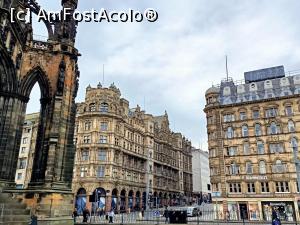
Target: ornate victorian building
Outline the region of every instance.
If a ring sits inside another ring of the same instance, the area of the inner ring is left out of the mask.
[[[234,219],[244,218],[251,220],[271,220],[271,214],[273,209],[277,210],[281,220],[294,221],[297,217],[299,221],[298,204],[299,193],[296,180],[297,176],[295,162],[298,163],[298,144],[300,136],[300,108],[299,104],[300,88],[300,73],[291,73],[286,77],[283,66],[245,73],[245,81],[237,83],[229,79],[222,81],[220,85],[211,88],[206,91],[206,106],[204,110],[207,116],[207,127],[210,162],[210,172],[214,203],[221,203],[218,207],[224,212],[218,216],[223,218],[227,213],[227,218]]]
[[[87,87],[85,102],[77,104],[77,110],[76,125],[74,141],[77,147],[75,162],[73,184],[73,191],[76,195],[76,206],[80,212],[84,206],[101,208],[106,211],[112,208],[119,210],[138,210],[146,206],[146,189],[149,188],[149,205],[153,207],[165,205],[181,204],[190,201],[192,189],[191,143],[179,133],[173,133],[169,127],[168,114],[156,117],[142,111],[139,106],[133,109],[129,108],[129,102],[121,96],[120,90],[113,84],[108,88],[103,88],[100,83],[97,88]]]

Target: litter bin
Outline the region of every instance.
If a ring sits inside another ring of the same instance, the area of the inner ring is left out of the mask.
[[[187,224],[187,211],[183,210],[170,210],[169,213],[169,219],[171,224]]]

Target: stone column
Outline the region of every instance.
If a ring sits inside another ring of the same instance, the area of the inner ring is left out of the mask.
[[[120,212],[121,200],[119,193],[118,194],[116,197],[117,197],[117,211]]]
[[[129,197],[126,191],[125,200],[125,212],[128,212],[128,199]]]
[[[105,210],[105,212],[109,212],[111,210],[112,196],[111,194],[107,195],[106,195]]]
[[[135,211],[136,199],[136,192],[133,192],[133,197],[132,195],[133,200],[132,198],[132,204],[133,206],[132,211]]]
[[[294,202],[295,213],[295,217],[296,221],[300,221],[300,219],[298,205],[297,198]]]

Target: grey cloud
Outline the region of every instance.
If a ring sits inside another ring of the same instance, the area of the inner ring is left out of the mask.
[[[300,45],[299,35],[300,25],[297,11],[300,7],[300,2],[296,0],[253,0],[249,1],[237,0],[191,0],[187,1],[175,0],[157,1],[136,0],[128,1],[91,0],[89,1],[80,1],[79,9],[102,8],[121,10],[130,8],[140,10],[150,7],[157,9],[159,13],[159,19],[157,23],[125,24],[114,24],[100,23],[80,24],[78,30],[78,37],[76,45],[83,55],[80,60],[81,77],[78,101],[83,101],[86,87],[90,82],[94,87],[102,77],[102,64],[105,64],[106,84],[114,82],[120,87],[122,93],[134,106],[139,103],[142,107],[145,95],[146,101],[146,110],[157,115],[167,110],[169,114],[171,127],[184,133],[198,147],[200,142],[206,149],[206,123],[203,111],[205,104],[204,94],[206,89],[210,87],[212,83],[219,83],[225,75],[225,54],[228,54],[230,74],[234,79],[243,79],[243,72],[254,69],[283,64],[287,70],[299,69]],[[59,2],[42,0],[41,5],[48,9],[59,9]]]

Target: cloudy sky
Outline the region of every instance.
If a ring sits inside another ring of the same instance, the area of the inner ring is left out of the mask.
[[[132,108],[138,104],[148,112],[157,115],[163,114],[167,109],[172,130],[181,132],[190,139],[195,147],[201,146],[205,151],[207,147],[206,121],[203,109],[205,105],[204,91],[225,77],[225,55],[228,55],[230,76],[235,80],[243,79],[243,72],[278,65],[284,65],[286,71],[300,69],[300,25],[299,16],[300,0],[190,0],[186,1],[180,0],[130,0],[126,1],[94,0],[79,0],[79,11],[104,8],[108,10],[128,10],[129,8],[142,11],[148,8],[155,8],[159,15],[158,21],[154,23],[145,22],[139,23],[83,23],[79,24],[76,46],[82,54],[79,63],[81,74],[80,87],[77,101],[83,101],[87,85],[97,86],[98,81],[102,81],[102,65],[105,64],[105,87],[113,82],[120,88],[123,96],[130,101]],[[56,10],[60,8],[60,0],[39,0],[40,5],[47,10]],[[38,111],[38,88],[35,87],[28,108],[28,112]],[[44,35],[46,31],[38,23],[34,32],[35,34]]]

